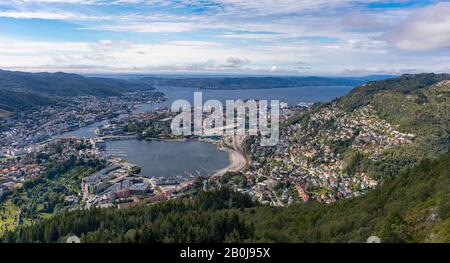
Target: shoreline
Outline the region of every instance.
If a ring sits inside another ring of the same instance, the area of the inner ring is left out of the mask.
[[[228,172],[238,172],[244,169],[247,165],[247,161],[245,157],[239,151],[225,147],[221,146],[223,147],[218,147],[218,149],[227,152],[229,155],[230,160],[230,164],[228,166],[217,171],[212,175],[211,174],[210,178],[215,178],[220,177],[227,173]]]
[[[188,138],[174,139],[165,139],[151,138],[153,139],[141,140],[148,142],[154,142],[158,141],[163,142],[173,142],[177,143],[192,141],[202,142],[215,145],[218,151],[222,151],[228,153],[229,163],[227,166],[211,173],[207,178],[216,178],[222,176],[228,172],[237,172],[243,170],[247,165],[247,160],[245,156],[239,151],[232,148],[228,146],[222,145],[217,141],[208,140],[196,138],[192,138],[186,139]],[[136,138],[128,138],[126,139],[118,139],[121,140],[129,140],[133,141],[135,140],[140,141]],[[118,159],[125,161],[127,161],[119,156]]]

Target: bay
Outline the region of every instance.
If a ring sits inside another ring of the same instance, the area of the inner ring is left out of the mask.
[[[119,141],[111,141],[107,142],[106,150],[120,151],[125,154],[121,158],[141,167],[141,175],[148,177],[179,177],[188,178],[192,176],[208,176],[229,165],[229,154],[220,150],[213,144],[205,142],[193,140],[180,142],[167,141],[123,140]]]

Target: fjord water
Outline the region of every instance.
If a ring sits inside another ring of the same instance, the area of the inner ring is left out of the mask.
[[[318,86],[316,87],[297,87],[287,88],[265,89],[230,90],[217,90],[205,89],[187,88],[165,87],[158,87],[157,90],[163,92],[167,98],[167,101],[159,104],[147,105],[143,105],[136,110],[139,112],[143,112],[157,108],[170,107],[173,101],[180,99],[188,100],[193,106],[194,92],[202,92],[203,102],[213,99],[221,101],[223,104],[227,100],[245,100],[249,99],[272,100],[278,100],[281,102],[285,102],[292,106],[302,102],[306,103],[317,102],[327,102],[333,99],[347,94],[353,87],[347,86]]]
[[[203,142],[195,141],[176,142],[124,140],[125,141],[113,141],[107,142],[107,149],[119,149],[125,153],[122,158],[141,167],[143,175],[148,176],[177,177],[175,176],[188,177],[190,174],[195,176],[199,175],[206,176],[227,166],[229,162],[229,156],[224,152],[219,150],[215,145]],[[236,90],[204,90],[189,88],[161,87],[156,90],[166,93],[167,101],[156,104],[147,104],[141,105],[132,113],[136,114],[152,110],[159,108],[170,107],[173,101],[180,99],[188,100],[193,106],[194,92],[202,92],[203,98],[203,103],[207,100],[214,99],[225,102],[225,100],[250,99],[255,99],[278,100],[286,102],[290,105],[295,105],[301,102],[325,102],[330,101],[335,98],[344,95],[350,91],[352,87],[335,87],[327,86],[325,87],[309,87],[266,89]],[[65,134],[67,136],[74,136],[86,138],[95,137],[94,128],[104,124],[102,121]]]
[[[112,149],[122,151],[125,153],[124,159],[141,167],[141,175],[149,177],[182,177],[184,178],[194,176],[208,176],[225,167],[229,164],[229,160],[228,153],[218,150],[214,144],[198,141],[185,141],[181,142],[159,141],[153,141],[124,140],[120,141],[111,141],[107,143],[107,150]]]
[[[188,100],[193,106],[194,92],[202,92],[204,102],[211,99],[220,100],[223,104],[227,100],[265,99],[266,100],[279,100],[290,105],[295,105],[301,102],[309,103],[314,102],[327,102],[346,94],[353,88],[348,86],[320,86],[318,87],[302,87],[288,88],[266,89],[232,90],[216,90],[189,88],[163,87],[158,87],[157,90],[163,92],[167,100],[161,103],[153,104],[144,104],[137,107],[132,114],[136,114],[160,108],[170,107],[173,101],[180,99]],[[99,126],[105,123],[105,121],[101,121],[79,129],[63,134],[63,136],[74,136],[82,138],[88,138],[95,137],[94,129]]]

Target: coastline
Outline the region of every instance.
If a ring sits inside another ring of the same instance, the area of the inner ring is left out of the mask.
[[[223,176],[225,173],[230,172],[237,172],[242,170],[246,167],[247,163],[247,161],[244,155],[242,155],[239,151],[226,147],[221,146],[223,147],[218,147],[218,149],[226,152],[229,153],[230,163],[228,166],[214,173],[210,178],[215,178]]]
[[[247,160],[245,156],[240,152],[228,146],[221,145],[218,141],[208,139],[198,138],[189,138],[171,139],[167,139],[153,138],[147,141],[156,141],[173,142],[177,142],[196,141],[210,143],[216,145],[217,149],[224,152],[228,153],[230,162],[227,166],[213,173],[209,178],[214,178],[222,176],[228,172],[237,172],[243,170],[248,165]]]
[[[222,159],[225,158],[226,162],[219,166],[215,165],[216,167],[211,169],[205,174],[201,175],[211,178],[214,177],[218,177],[223,175],[227,172],[235,172],[243,170],[247,165],[247,160],[243,154],[239,150],[235,150],[234,147],[223,145],[222,141],[216,140],[201,139],[197,138],[165,139],[152,138],[151,140],[140,140],[136,138],[130,139],[125,139],[125,141],[141,141],[150,143],[155,142],[168,142],[176,144],[179,143],[183,143],[191,141],[204,143],[213,146],[218,152],[215,154],[225,154]],[[117,155],[116,157],[125,161],[128,159],[121,155]],[[138,163],[134,163],[135,165],[140,166]],[[102,152],[106,152],[103,149]],[[130,160],[129,162],[134,162]]]

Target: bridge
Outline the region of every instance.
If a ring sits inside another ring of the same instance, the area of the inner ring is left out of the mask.
[[[109,135],[107,136],[102,136],[94,138],[93,138],[94,140],[103,141],[120,140],[124,140],[135,139],[138,137],[135,135]]]
[[[136,139],[138,137],[135,135],[109,135],[105,136],[100,136],[92,138],[80,138],[76,136],[59,136],[52,139],[53,140],[82,140],[101,141],[120,140]]]

